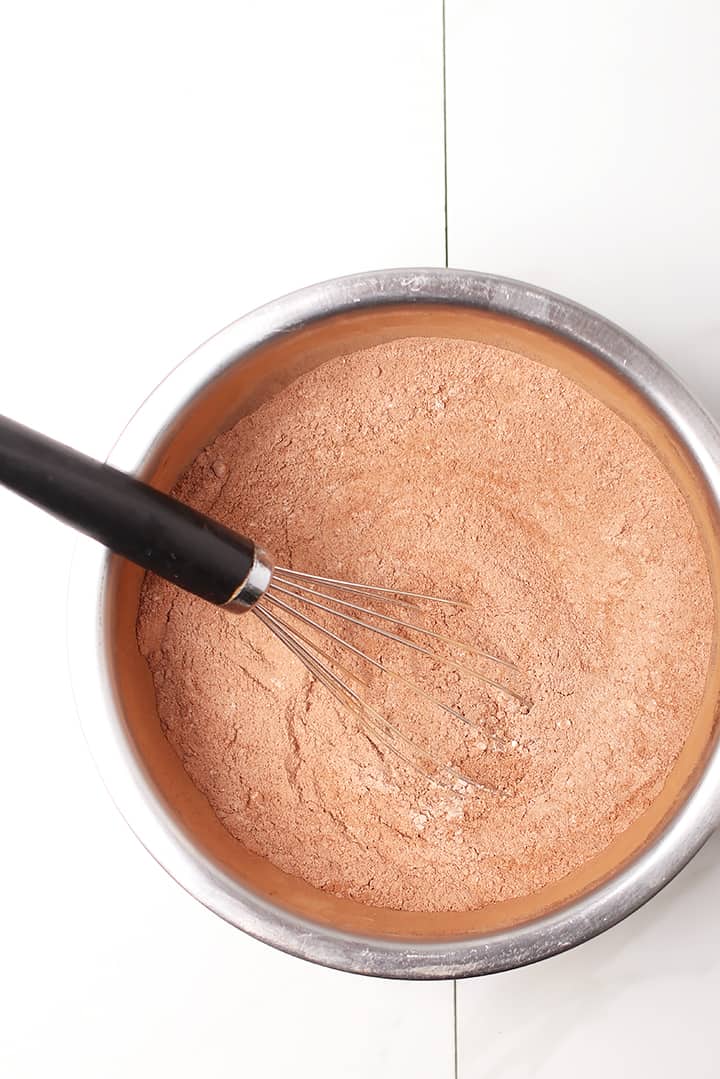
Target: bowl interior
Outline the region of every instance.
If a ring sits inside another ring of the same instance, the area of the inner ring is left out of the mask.
[[[560,908],[616,874],[653,840],[693,788],[716,739],[720,675],[717,631],[714,635],[703,702],[686,744],[662,792],[650,809],[597,857],[557,883],[529,896],[462,913],[417,913],[381,909],[333,897],[281,871],[248,850],[224,830],[203,795],[194,787],[160,729],[150,673],[138,650],[135,627],[142,572],[122,560],[112,558],[105,595],[107,660],[117,705],[126,734],[168,814],[215,865],[252,892],[297,915],[329,927],[373,937],[430,940],[475,936],[526,922]],[[462,306],[410,304],[363,309],[326,317],[274,338],[245,354],[231,357],[186,407],[173,417],[145,461],[142,477],[164,490],[170,490],[197,454],[213,438],[307,370],[339,355],[400,337],[436,336],[479,341],[513,350],[562,371],[630,423],[664,463],[686,499],[703,538],[717,612],[720,583],[720,533],[713,502],[697,464],[679,434],[624,376],[600,359],[561,336],[516,319]]]

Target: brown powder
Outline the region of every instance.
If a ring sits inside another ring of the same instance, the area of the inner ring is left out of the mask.
[[[656,458],[628,426],[560,374],[525,358],[479,344],[410,338],[335,360],[301,378],[202,452],[176,490],[181,498],[262,542],[281,564],[318,573],[467,598],[475,611],[446,610],[435,627],[514,659],[523,673],[532,706],[430,663],[432,685],[478,724],[477,731],[422,705],[417,696],[372,677],[372,701],[439,759],[452,761],[495,790],[458,792],[432,784],[359,730],[358,724],[252,616],[233,618],[151,576],[146,580],[138,623],[138,640],[154,677],[160,720],[185,768],[233,836],[280,867],[326,890],[377,905],[420,910],[468,909],[537,890],[595,855],[644,811],[663,786],[699,705],[709,654],[712,612],[708,577],[699,539],[684,501]],[[382,646],[375,653],[414,672],[418,664]]]

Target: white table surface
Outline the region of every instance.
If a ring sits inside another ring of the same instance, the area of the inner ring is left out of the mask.
[[[0,9],[0,347],[0,410],[101,457],[134,408],[165,372],[204,338],[256,304],[300,285],[344,272],[395,265],[443,265],[445,255],[442,5],[439,0],[366,0],[365,4],[131,1],[122,5],[30,0]],[[113,809],[89,760],[77,724],[65,665],[64,608],[72,535],[37,511],[0,490],[3,714],[0,963],[0,1074],[5,1078],[284,1075],[444,1079],[603,1076],[718,1076],[712,1037],[720,980],[720,842],[714,839],[666,892],[622,925],[576,951],[526,970],[457,984],[388,983],[329,972],[276,953],[223,924],[179,889],[142,849]],[[446,0],[447,236],[450,263],[527,278],[595,307],[644,339],[675,366],[719,418],[720,250],[717,46],[720,18],[716,4],[613,0],[598,4]]]

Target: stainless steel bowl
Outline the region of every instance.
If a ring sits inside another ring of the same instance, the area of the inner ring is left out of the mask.
[[[73,567],[69,609],[69,639],[72,676],[83,727],[95,761],[118,808],[143,844],[179,883],[212,910],[241,929],[287,952],[343,970],[400,978],[443,978],[489,973],[541,960],[594,936],[635,910],[673,877],[708,838],[720,815],[720,762],[716,726],[720,681],[717,632],[714,636],[703,702],[687,743],[660,797],[642,818],[591,863],[537,895],[464,914],[418,914],[381,910],[326,895],[248,852],[219,825],[203,796],[193,787],[160,731],[150,676],[135,642],[135,620],[141,573],[88,541],[80,540]],[[671,371],[633,338],[595,314],[567,300],[520,282],[465,271],[416,269],[362,274],[314,286],[273,302],[232,324],[197,350],[165,379],[133,417],[110,454],[110,462],[168,489],[207,442],[305,370],[345,352],[403,336],[441,336],[485,341],[518,351],[561,370],[628,420],[653,448],[684,493],[704,541],[717,613],[720,587],[720,432]]]

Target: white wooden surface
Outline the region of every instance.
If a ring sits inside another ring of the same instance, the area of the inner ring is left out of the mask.
[[[592,5],[563,0],[475,3],[470,0],[449,0],[447,7],[448,200],[450,262],[533,281],[586,303],[635,333],[677,369],[710,410],[720,419],[720,172],[718,51],[720,6],[699,0],[682,5],[652,0],[612,0]],[[626,923],[576,951],[530,969],[457,985],[458,1079],[570,1079],[574,1077],[715,1077],[719,1067],[711,1039],[720,987],[720,842],[716,837],[672,886]]]
[[[442,0],[371,0],[354,8],[328,0],[182,3],[131,0],[123,5],[30,0],[0,9],[0,410],[101,456],[144,394],[194,345],[244,311],[291,288],[340,273],[389,265],[444,263]],[[139,846],[111,806],[87,756],[75,719],[64,659],[64,599],[72,537],[58,525],[0,490],[2,577],[3,776],[0,791],[3,864],[0,900],[0,1073],[4,1078],[286,1075],[452,1079],[550,1077],[717,1075],[711,1033],[720,981],[719,842],[713,841],[676,883],[628,922],[584,948],[529,970],[458,984],[456,1061],[452,986],[371,981],[321,970],[273,952],[229,928],[180,891]],[[449,263],[527,278],[594,306],[643,338],[674,365],[720,417],[718,282],[720,253],[717,45],[720,17],[710,0],[678,5],[641,0],[586,4],[446,0]],[[28,581],[37,581],[39,603],[28,601]]]
[[[458,983],[458,1079],[605,1079],[610,1076],[619,1079],[716,1079],[719,1069],[715,1036],[720,985],[720,919],[717,912],[720,889],[720,837],[716,834],[689,866],[667,888],[631,918],[579,948],[535,966],[486,978]]]
[[[486,270],[540,284],[594,308],[640,338],[680,371],[708,405],[720,415],[720,380],[715,373],[720,342],[720,141],[718,134],[720,107],[720,6],[710,0],[609,0],[591,4],[565,0],[518,0],[510,5],[499,0],[449,0],[447,7],[447,77],[449,264]]]
[[[5,6],[0,17],[0,90],[4,163],[0,175],[0,409],[94,454],[104,454],[133,409],[166,371],[203,339],[256,304],[314,280],[377,265],[441,263],[444,249],[440,7],[434,0],[370,0],[349,19],[341,4],[135,2],[116,5],[48,1]],[[0,790],[3,878],[0,906],[0,1072],[4,1079],[277,1076],[405,1076],[450,1079],[453,1053],[452,985],[386,983],[337,974],[282,956],[232,930],[184,894],[141,849],[109,803],[79,734],[66,674],[64,604],[72,539],[65,529],[1,491],[3,748]]]

